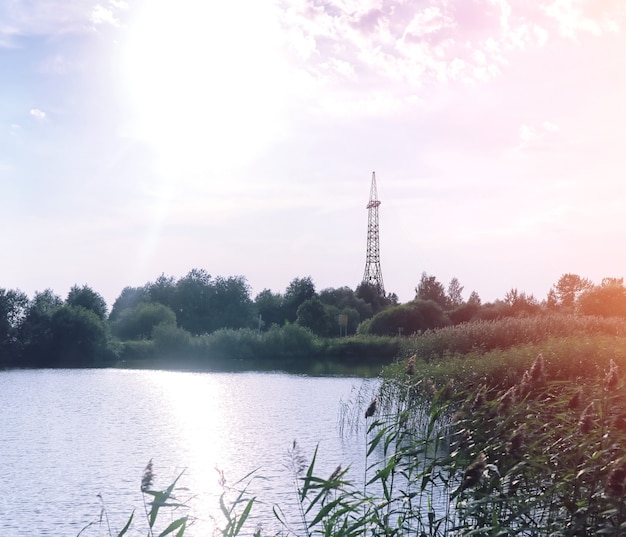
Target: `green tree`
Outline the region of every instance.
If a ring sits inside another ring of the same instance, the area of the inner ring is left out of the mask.
[[[322,290],[319,294],[320,301],[328,305],[335,306],[339,311],[347,308],[356,311],[360,320],[364,320],[373,316],[373,306],[357,296],[356,292],[346,286],[338,288],[330,288]]]
[[[264,289],[255,297],[254,304],[255,311],[257,316],[261,315],[261,326],[266,330],[268,329],[273,325],[283,326],[285,317],[283,310],[283,298],[281,294],[275,293],[268,289]]]
[[[22,365],[30,367],[43,367],[50,364],[50,350],[52,343],[52,326],[51,319],[54,314],[63,304],[63,300],[49,289],[42,292],[37,292],[27,306],[25,316],[18,331],[18,336],[22,345],[22,349],[20,361]]]
[[[119,315],[117,319],[110,323],[112,334],[123,340],[128,340],[147,339],[151,338],[154,328],[160,325],[170,325],[176,327],[176,315],[170,308],[162,304],[143,302],[134,307],[124,309]]]
[[[298,309],[302,303],[316,296],[315,286],[311,277],[309,276],[302,278],[294,278],[288,286],[285,292],[283,301],[285,317],[286,321],[292,323],[296,321]]]
[[[416,299],[411,302],[402,305],[390,307],[378,313],[360,325],[358,332],[382,336],[409,335],[429,329],[439,328],[449,324],[449,320],[440,305],[431,300]]]
[[[163,274],[152,283],[147,284],[146,287],[150,297],[150,301],[157,302],[167,306],[173,309],[178,314],[176,310],[176,280],[172,277],[168,277]]]
[[[18,290],[12,290],[0,289],[0,366],[6,366],[13,363],[17,360],[19,351],[19,331],[21,324],[25,318],[28,304],[28,298],[25,294]]]
[[[437,280],[435,276],[430,276],[425,272],[423,272],[419,284],[415,289],[416,293],[416,299],[423,300],[432,300],[445,310],[449,308],[450,304],[445,288],[442,283]]]
[[[143,287],[125,287],[114,302],[109,315],[109,321],[113,322],[118,319],[121,313],[125,310],[134,308],[141,303],[146,303],[152,301],[147,286]]]
[[[464,288],[456,277],[453,277],[450,282],[448,286],[448,302],[450,308],[457,308],[463,304],[463,299],[462,295]]]
[[[334,334],[334,329],[337,324],[336,317],[329,311],[330,307],[326,305],[317,297],[312,297],[301,304],[298,309],[296,323],[301,326],[309,329],[316,335],[324,337],[329,337]]]
[[[46,364],[51,367],[97,367],[110,364],[115,356],[109,345],[106,323],[94,312],[81,306],[73,306],[63,305],[55,311],[50,320],[50,329],[51,335],[49,353]]]
[[[82,307],[93,312],[102,320],[106,319],[107,315],[107,306],[106,302],[102,296],[87,285],[80,287],[74,285],[69,292],[65,302],[67,306]]]
[[[510,313],[513,315],[517,315],[523,313],[531,314],[536,313],[540,310],[540,305],[539,303],[532,294],[528,295],[524,292],[519,292],[515,287],[505,294],[504,302],[510,309]]]
[[[381,292],[377,286],[368,282],[362,282],[357,287],[355,291],[355,295],[371,307],[372,311],[372,315],[377,313],[392,305],[397,304],[397,297],[393,294],[385,296]]]
[[[586,278],[582,278],[575,274],[568,273],[561,276],[557,283],[551,289],[555,292],[547,298],[558,308],[572,310],[578,297],[585,291],[591,289],[593,286],[592,282]]]
[[[253,326],[255,322],[254,315],[254,306],[250,296],[250,287],[243,276],[233,276],[228,278],[218,277],[213,281],[213,293],[211,301],[212,315],[213,322],[212,331],[224,328],[230,328],[234,329],[243,328],[249,328]]]
[[[626,317],[626,289],[623,284],[623,278],[604,278],[600,286],[595,286],[583,292],[578,299],[579,312],[585,315],[596,315],[604,317],[609,317],[613,316]]]

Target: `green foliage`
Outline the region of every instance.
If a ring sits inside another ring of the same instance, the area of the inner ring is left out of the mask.
[[[526,317],[507,317],[492,321],[478,321],[426,331],[410,338],[403,344],[407,347],[406,355],[415,353],[426,361],[450,355],[463,355],[473,351],[486,352],[495,349],[506,349],[516,345],[541,342],[551,338],[598,334],[617,335],[626,331],[626,320],[617,318],[606,318],[553,313]]]
[[[298,307],[296,319],[296,324],[310,330],[316,335],[324,337],[329,337],[336,333],[337,320],[337,316],[333,311],[330,306],[326,305],[316,296],[305,301]]]
[[[52,338],[52,331],[51,320],[55,311],[62,306],[63,300],[48,289],[42,292],[36,293],[28,305],[25,317],[18,330],[18,336],[22,346],[21,365],[29,367],[45,366],[47,359],[46,354],[51,344]]]
[[[367,334],[392,336],[394,335],[411,334],[448,325],[449,321],[442,309],[437,303],[431,300],[421,300],[417,299],[407,304],[387,308],[374,316],[359,327],[359,332]]]
[[[107,318],[107,307],[106,302],[102,296],[86,285],[79,287],[74,285],[69,292],[65,302],[67,306],[77,307],[81,307],[93,312],[97,315],[99,319],[104,320]]]
[[[28,297],[21,291],[0,289],[0,367],[6,366],[12,364],[17,358],[20,350],[19,333],[20,326],[26,314],[28,302]]]
[[[449,308],[452,304],[446,293],[446,290],[443,284],[438,281],[435,276],[430,276],[425,272],[423,272],[419,284],[415,289],[416,293],[415,299],[426,301],[430,300],[438,304],[444,310]]]
[[[124,310],[133,309],[141,303],[145,303],[150,302],[151,298],[147,286],[143,287],[125,287],[113,304],[109,317],[109,322],[115,322]]]
[[[288,286],[285,292],[283,302],[283,307],[286,321],[292,323],[296,321],[297,315],[297,311],[301,304],[317,295],[313,281],[311,277],[308,276],[303,278],[294,278]]]
[[[613,316],[626,317],[626,289],[623,284],[623,279],[605,278],[600,286],[594,286],[582,293],[579,297],[577,302],[580,312],[585,315],[596,315],[604,317],[609,317]]]
[[[176,314],[168,307],[158,303],[151,303],[141,302],[133,307],[125,309],[118,314],[115,320],[110,323],[112,333],[117,337],[123,340],[127,340],[146,339],[151,337],[155,327],[163,324],[176,327]]]
[[[117,358],[113,347],[109,345],[108,328],[104,321],[94,312],[79,306],[62,306],[55,311],[50,320],[50,346],[48,350],[45,365],[52,367],[96,367],[108,365]]]
[[[551,299],[553,307],[563,309],[569,312],[573,311],[576,301],[581,294],[592,287],[591,281],[586,278],[582,278],[575,274],[568,273],[562,275],[556,284],[552,287]]]
[[[285,316],[283,309],[283,297],[277,293],[273,293],[270,289],[265,289],[256,296],[254,303],[256,315],[261,317],[261,324],[263,328],[267,329],[275,324],[279,326],[283,324]]]

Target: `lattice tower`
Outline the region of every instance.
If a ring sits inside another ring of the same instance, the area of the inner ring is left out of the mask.
[[[378,208],[381,202],[378,200],[376,182],[375,172],[373,172],[372,177],[369,202],[366,207],[368,210],[368,226],[367,239],[366,262],[363,279],[363,283],[367,283],[377,287],[382,296],[385,294],[382,274],[380,263],[379,238],[379,221]]]

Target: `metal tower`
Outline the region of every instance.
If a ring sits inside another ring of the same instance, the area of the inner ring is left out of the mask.
[[[369,202],[366,207],[368,210],[368,228],[367,239],[366,262],[363,279],[363,282],[377,287],[382,296],[385,294],[382,274],[380,263],[379,240],[379,223],[378,208],[381,202],[378,200],[375,173],[373,172],[372,177]]]

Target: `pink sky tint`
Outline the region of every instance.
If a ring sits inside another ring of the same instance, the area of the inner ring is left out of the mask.
[[[282,293],[293,278],[310,275],[318,288],[358,285],[364,269],[369,181],[376,170],[380,206],[382,268],[386,289],[408,302],[424,270],[447,284],[453,276],[487,301],[501,298],[513,287],[542,299],[562,274],[570,271],[598,282],[605,276],[626,276],[626,252],[622,249],[626,193],[623,179],[626,114],[626,5],[620,1],[574,0],[435,0],[416,2],[385,0],[286,0],[215,4],[198,0],[102,1],[36,0],[0,5],[0,219],[6,232],[1,237],[0,288],[20,288],[29,294],[49,287],[64,296],[73,284],[88,284],[104,295],[110,306],[125,285],[142,285],[163,273],[181,278],[192,268],[203,268],[215,276],[245,275],[254,295],[266,288]]]

